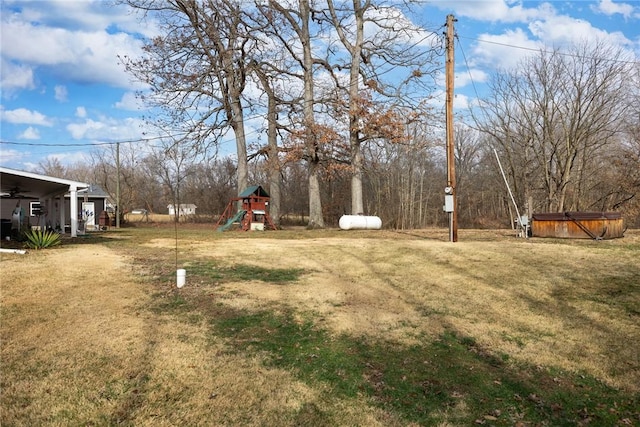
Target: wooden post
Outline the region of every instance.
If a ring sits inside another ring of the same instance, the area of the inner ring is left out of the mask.
[[[117,173],[116,180],[116,206],[115,210],[116,216],[116,228],[120,229],[120,209],[121,211],[120,202],[120,143],[116,143],[116,169]]]
[[[449,234],[451,242],[457,242],[458,238],[457,227],[457,195],[455,169],[455,160],[453,116],[454,76],[454,23],[456,20],[453,15],[447,15],[446,50],[446,139],[447,175],[447,187],[449,187],[453,198],[453,211],[449,213]]]

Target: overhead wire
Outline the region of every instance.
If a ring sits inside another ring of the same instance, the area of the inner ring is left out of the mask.
[[[579,59],[600,60],[626,64],[636,65],[640,61],[631,61],[607,58],[579,55],[561,51],[550,51],[543,49],[539,49],[492,41],[475,38],[461,36],[456,33],[455,37],[458,42],[458,46],[462,54],[465,64],[476,98],[479,100],[480,96],[473,77],[470,66],[460,40],[461,39],[473,40],[478,42],[492,44],[517,49],[525,50],[538,53],[558,54],[559,55]],[[469,110],[473,116],[473,110],[469,104],[468,106]],[[483,111],[484,109],[480,106]]]
[[[111,146],[130,143],[140,143],[156,141],[169,138],[176,137],[175,133],[174,135],[170,135],[144,138],[120,140],[98,142],[76,143],[45,143],[23,142],[0,140],[0,144],[23,146],[52,147],[88,147]],[[229,139],[218,142],[222,145],[226,143],[233,142],[233,139]],[[256,129],[252,131],[244,134],[246,135],[251,135],[260,132],[260,131]],[[188,135],[189,134],[185,132],[181,137]],[[256,116],[252,118],[258,118],[263,116]]]
[[[638,65],[640,61],[636,60],[625,60],[591,56],[581,55],[560,51],[550,51],[546,49],[534,48],[493,41],[469,37],[455,35],[457,37],[469,40],[473,40],[482,43],[492,44],[511,48],[529,51],[538,53],[540,52],[550,54],[557,54],[563,56],[571,57],[579,59],[600,60],[633,65]]]
[[[129,143],[148,142],[161,139],[168,138],[165,136],[163,137],[141,138],[137,139],[121,140],[116,141],[83,143],[44,143],[22,142],[8,141],[4,140],[0,140],[0,144],[16,145],[21,146],[30,146],[53,147],[75,147],[98,146],[104,146],[122,144]]]
[[[456,33],[454,37],[458,40],[458,47],[459,47],[463,57],[472,86],[475,94],[478,99],[480,98],[477,88],[475,84],[467,58],[461,43],[460,44],[459,38],[457,34]]]

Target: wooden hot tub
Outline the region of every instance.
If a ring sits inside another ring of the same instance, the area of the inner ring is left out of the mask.
[[[575,238],[576,239],[606,239],[619,238],[623,237],[624,229],[624,225],[622,215],[618,212],[567,212],[563,213],[540,213],[532,215],[531,233],[533,237]]]

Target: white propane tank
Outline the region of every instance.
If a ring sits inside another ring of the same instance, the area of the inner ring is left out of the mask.
[[[373,230],[377,230],[381,228],[382,224],[381,219],[376,216],[350,215],[343,215],[339,221],[339,225],[340,229],[345,230],[360,229]]]

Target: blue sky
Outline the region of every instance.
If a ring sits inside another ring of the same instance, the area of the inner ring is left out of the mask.
[[[123,7],[115,7],[111,1],[76,0],[28,1],[1,0],[0,65],[0,166],[30,171],[47,158],[55,158],[65,165],[82,161],[100,143],[141,139],[145,130],[142,116],[144,112],[133,93],[145,88],[132,82],[118,61],[118,56],[139,56],[143,39],[158,32],[151,21],[142,26],[135,16]],[[640,1],[599,0],[595,1],[431,0],[424,7],[418,20],[432,30],[445,23],[447,14],[455,15],[458,40],[456,51],[456,108],[465,110],[494,70],[513,66],[533,49],[562,48],[572,43],[597,39],[606,41],[625,50],[630,60],[637,61],[640,56]]]

